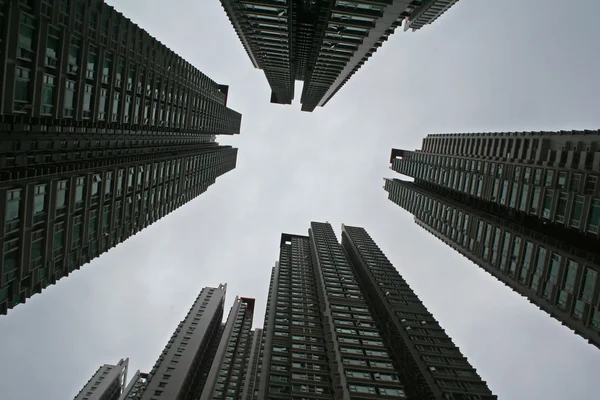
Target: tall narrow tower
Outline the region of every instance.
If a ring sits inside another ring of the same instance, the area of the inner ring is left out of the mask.
[[[255,299],[237,297],[234,302],[222,331],[221,337],[207,377],[207,381],[199,400],[207,400],[232,398],[241,399],[248,373],[250,354],[252,350],[252,337],[251,333]]]
[[[105,364],[99,368],[76,396],[73,400],[119,400],[125,386],[127,375],[128,363],[129,359],[121,359],[117,364],[113,365],[109,364]]]
[[[600,269],[600,131],[562,131],[554,132],[483,133],[429,135],[423,141],[422,150],[412,151],[393,149],[390,161],[392,171],[415,178],[413,182],[397,179],[386,179],[384,188],[389,194],[389,199],[414,215],[416,223],[428,231],[596,346],[600,348],[600,284],[597,279]]]
[[[262,69],[272,90],[270,102],[290,105],[294,97],[294,80],[300,80],[304,82],[301,100],[303,111],[312,111],[318,106],[324,106],[363,64],[367,61],[398,27],[405,21],[405,29],[416,30],[434,21],[458,0],[401,0],[360,2],[356,1],[324,0],[221,0],[222,5],[255,68]]]
[[[251,331],[255,299],[236,296],[225,324],[223,319],[226,285],[223,284],[216,288],[207,287],[202,290],[186,316],[177,327],[155,364],[150,373],[137,373],[127,387],[120,400],[224,400],[231,399],[250,400],[254,398],[257,365],[260,358],[261,331]]]
[[[383,255],[379,254],[380,262],[386,269],[380,282],[375,282],[369,274],[378,273],[372,265],[366,266],[361,257],[367,257],[365,250],[355,251],[352,246],[376,247],[374,243],[365,241],[366,233],[360,228],[344,227],[344,246],[340,245],[329,223],[312,222],[308,236],[285,234],[281,237],[279,262],[273,268],[263,332],[264,340],[259,382],[258,399],[276,398],[353,399],[384,398],[435,399],[496,399],[487,386]],[[374,283],[386,285],[386,293],[373,287]],[[406,297],[406,307],[395,303]],[[406,318],[400,318],[396,313],[404,310]],[[415,329],[414,336],[409,330]]]
[[[226,285],[220,285],[216,288],[204,287],[186,316],[179,324],[154,366],[148,375],[146,384],[140,398],[144,400],[152,400],[156,398],[179,400],[193,400],[202,392],[215,354],[212,350],[217,347],[221,337],[221,330],[226,290]]]
[[[44,1],[0,1],[0,131],[0,315],[15,306],[204,192],[220,176],[236,167],[237,149],[217,144],[216,135],[239,134],[241,115],[227,107],[228,87],[216,83],[128,19],[100,0]]]

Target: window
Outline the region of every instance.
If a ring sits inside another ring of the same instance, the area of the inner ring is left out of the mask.
[[[82,229],[82,223],[81,216],[74,216],[73,219],[72,241],[72,248],[77,248],[79,245],[81,241]]]
[[[43,214],[45,210],[46,184],[42,184],[34,186],[34,206],[33,210],[34,220],[35,222],[35,216],[38,215]]]
[[[86,78],[91,79],[95,78],[94,77],[96,64],[97,62],[97,56],[95,52],[95,48],[91,46],[90,47],[88,53],[87,63]]]
[[[543,210],[542,217],[546,219],[549,219],[551,214],[552,201],[553,197],[553,190],[546,190],[543,203]]]
[[[585,272],[584,280],[579,295],[579,299],[589,304],[592,302],[595,288],[598,277],[598,273],[594,270],[588,267]]]
[[[112,121],[117,121],[118,119],[118,113],[120,102],[120,93],[116,92],[114,94],[113,106],[112,113]]]
[[[91,116],[92,99],[93,93],[93,86],[91,85],[86,84],[83,99],[83,118],[90,118]]]
[[[590,232],[594,233],[598,233],[599,229],[600,221],[600,199],[594,198],[592,201],[588,219],[587,227],[586,229]]]
[[[376,356],[383,357],[387,357],[387,353],[385,351],[381,351],[375,350],[365,349],[365,354],[369,356]]]
[[[64,244],[64,222],[60,222],[55,224],[54,228],[53,243],[53,249],[55,252],[59,251],[63,248]]]
[[[376,390],[374,386],[356,385],[349,385],[349,389],[351,392],[360,393],[369,393],[376,394]]]
[[[16,270],[18,266],[19,262],[19,244],[18,239],[13,239],[15,240],[8,241],[4,243],[4,249],[3,268],[4,277],[3,279],[5,285],[10,282],[16,278]]]
[[[589,194],[593,195],[595,192],[597,181],[597,176],[589,175],[586,179],[584,190],[584,194]]]
[[[72,117],[74,113],[74,108],[75,86],[75,82],[70,80],[66,80],[66,85],[64,99],[64,117]]]
[[[64,181],[58,181],[57,183],[56,198],[56,209],[60,209],[66,206],[66,202],[67,180],[62,180]]]
[[[81,43],[80,39],[73,37],[71,43],[69,47],[68,58],[68,72],[73,73],[77,72],[79,61],[80,42]]]
[[[576,195],[574,200],[573,209],[571,216],[570,225],[575,228],[579,228],[580,226],[581,219],[583,208],[584,200],[584,196],[578,195]]]
[[[7,192],[6,214],[5,216],[6,222],[14,221],[19,219],[20,204],[21,198],[21,189],[14,189]]]
[[[99,101],[97,109],[98,109],[98,120],[102,120],[101,121],[106,119],[106,108],[107,104],[106,100],[107,100],[108,93],[107,89],[100,89],[100,94]]]
[[[41,115],[49,115],[52,113],[54,93],[54,85],[55,79],[53,75],[44,74],[44,81],[42,89],[42,106]]]
[[[98,221],[98,211],[96,210],[92,210],[91,212],[90,210],[89,221],[88,232],[88,236],[90,240],[94,239],[97,235]]]
[[[106,173],[105,182],[105,187],[104,185],[105,191],[105,195],[108,196],[110,195],[112,190],[112,186],[113,172],[108,172]]]
[[[399,380],[398,379],[396,375],[391,374],[379,373],[375,373],[374,376],[376,380],[381,381],[395,382]]]
[[[85,177],[79,177],[76,179],[75,198],[75,202],[77,203],[81,203],[83,202],[83,198],[85,182]]]
[[[549,300],[551,300],[553,296],[553,292],[554,288],[557,283],[560,272],[561,261],[563,257],[556,253],[551,254],[550,268],[550,272],[544,290],[544,297]]]
[[[31,239],[32,240],[31,245],[31,262],[32,266],[36,266],[41,264],[41,260],[43,256],[44,243],[44,239],[43,230],[37,230],[39,231],[32,232]]]
[[[557,203],[557,207],[556,211],[555,220],[560,223],[563,223],[566,210],[566,206],[568,201],[568,193],[561,192],[558,199]]]
[[[567,271],[564,284],[563,289],[564,290],[570,293],[573,293],[574,288],[578,270],[579,268],[579,264],[571,260],[568,260]]]
[[[547,172],[546,170],[546,175],[545,186],[550,187],[552,186],[553,181],[554,171],[552,170],[548,170]]]
[[[33,43],[35,35],[35,23],[34,18],[25,13],[21,12],[20,17],[18,48],[18,57],[29,60],[31,60],[33,55]]]
[[[580,187],[581,179],[581,174],[572,174],[569,184],[569,191],[576,192],[578,192]]]
[[[16,67],[15,83],[14,104],[14,111],[21,111],[24,106],[30,102],[30,70],[22,67]]]
[[[108,83],[110,74],[110,71],[112,66],[112,62],[109,55],[105,55],[103,63],[102,76],[102,83]]]
[[[93,197],[97,197],[99,193],[99,188],[101,180],[101,176],[98,174],[96,174],[92,176],[91,195]]]
[[[399,397],[405,397],[405,393],[402,389],[394,388],[379,388],[379,393],[382,395],[392,396]]]
[[[363,371],[359,371],[347,370],[346,373],[348,377],[358,378],[363,379],[371,379],[371,377],[370,373]]]

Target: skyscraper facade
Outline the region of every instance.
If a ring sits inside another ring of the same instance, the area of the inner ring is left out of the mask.
[[[239,134],[241,115],[227,107],[228,86],[217,84],[121,14],[99,0],[57,0],[31,1],[0,1],[0,80],[0,178],[0,271],[0,315],[8,310],[202,193],[220,176],[236,167],[237,149],[216,143],[216,135]]]
[[[272,272],[263,332],[262,363],[259,374],[258,399],[354,399],[385,398],[435,399],[495,399],[486,385],[383,255],[374,251],[375,245],[362,228],[344,227],[344,246],[340,245],[330,224],[312,222],[308,236],[282,234],[279,259]],[[377,257],[379,262],[366,264],[364,258]],[[386,292],[373,286],[383,284]],[[420,321],[426,321],[426,328]]]
[[[600,212],[600,131],[563,131],[549,132],[459,134],[428,135],[424,140],[422,150],[412,151],[393,149],[390,162],[393,171],[415,178],[412,182],[396,179],[386,179],[385,186],[389,199],[413,214],[417,223],[523,296],[596,346],[600,348],[600,320],[599,301],[600,243],[599,238]]]
[[[342,244],[351,261],[365,297],[371,306],[374,318],[383,329],[383,335],[389,345],[400,376],[405,383],[405,389],[409,398],[424,399],[488,399],[495,398],[477,373],[443,329],[369,235],[363,227],[342,226]]]
[[[242,393],[241,400],[256,400],[258,395],[258,388],[260,369],[262,361],[261,354],[263,339],[263,330],[257,328],[250,332],[249,340],[251,340],[250,346],[250,350],[247,363],[246,376]]]
[[[221,328],[226,290],[226,285],[219,285],[218,288],[204,288],[199,295],[186,316],[179,324],[154,366],[148,375],[146,384],[139,398],[145,400],[167,399],[172,400],[194,400],[200,396],[204,387],[215,353],[211,350],[218,346],[220,339]]]
[[[99,368],[76,396],[73,400],[119,400],[125,386],[127,375],[128,359],[122,359],[115,365],[105,364]]]
[[[302,0],[220,0],[254,67],[263,70],[272,91],[271,103],[290,104],[294,97],[294,80],[300,80],[304,82],[301,100],[303,111],[312,111],[318,106],[324,106],[350,78],[406,19],[405,27],[416,30],[432,22],[454,4],[458,0],[371,0],[367,1],[341,0],[306,1]]]
[[[122,394],[120,400],[224,400],[229,399],[252,400],[254,395],[257,370],[256,366],[260,357],[261,330],[257,335],[251,330],[255,299],[236,296],[226,322],[222,324],[226,289],[226,283],[215,288],[205,287],[201,292],[185,317],[180,323],[150,372],[144,373],[137,372]]]
[[[221,337],[212,362],[200,400],[212,400],[232,398],[241,400],[246,382],[248,363],[252,347],[252,337],[251,333],[255,299],[237,297],[234,302],[222,331]]]

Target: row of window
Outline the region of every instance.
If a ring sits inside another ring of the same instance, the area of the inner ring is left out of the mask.
[[[440,154],[469,155],[477,155],[493,157],[508,157],[511,153],[514,158],[530,158],[541,145],[541,139],[508,137],[500,134],[486,134],[494,137],[481,138],[471,137],[451,137],[440,135],[428,135],[423,141],[423,151]]]
[[[432,210],[431,215],[427,216],[423,220],[460,245],[464,246],[515,280],[530,287],[547,300],[556,304],[576,318],[587,320],[587,315],[591,314],[590,326],[600,331],[600,312],[590,312],[599,274],[595,269],[581,265],[561,254],[520,236],[501,227],[458,210],[440,203],[423,195],[420,199],[407,200],[418,203],[417,207],[423,207],[428,210]],[[600,216],[600,201],[597,210],[590,214]],[[403,194],[409,198],[410,194]]]

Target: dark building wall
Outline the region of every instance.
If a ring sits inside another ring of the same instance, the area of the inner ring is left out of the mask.
[[[599,226],[600,218],[600,133],[596,131],[562,131],[554,132],[479,133],[430,135],[425,138],[421,150],[413,151],[393,149],[390,161],[393,171],[415,178],[413,183],[397,179],[386,180],[385,189],[389,194],[389,199],[413,214],[417,223],[595,345],[600,346],[599,286],[600,254]]]
[[[495,399],[485,382],[481,378],[406,282],[363,228],[342,226],[342,244],[347,253],[376,320],[383,329],[384,336],[389,346],[409,398],[428,399]]]
[[[228,86],[217,84],[112,8],[101,1],[0,1],[0,18],[2,89],[0,93],[0,209],[4,210],[0,215],[0,314],[8,310],[168,213],[204,192],[221,175],[236,167],[237,149],[215,143],[216,134],[238,134],[242,116],[226,107]]]

